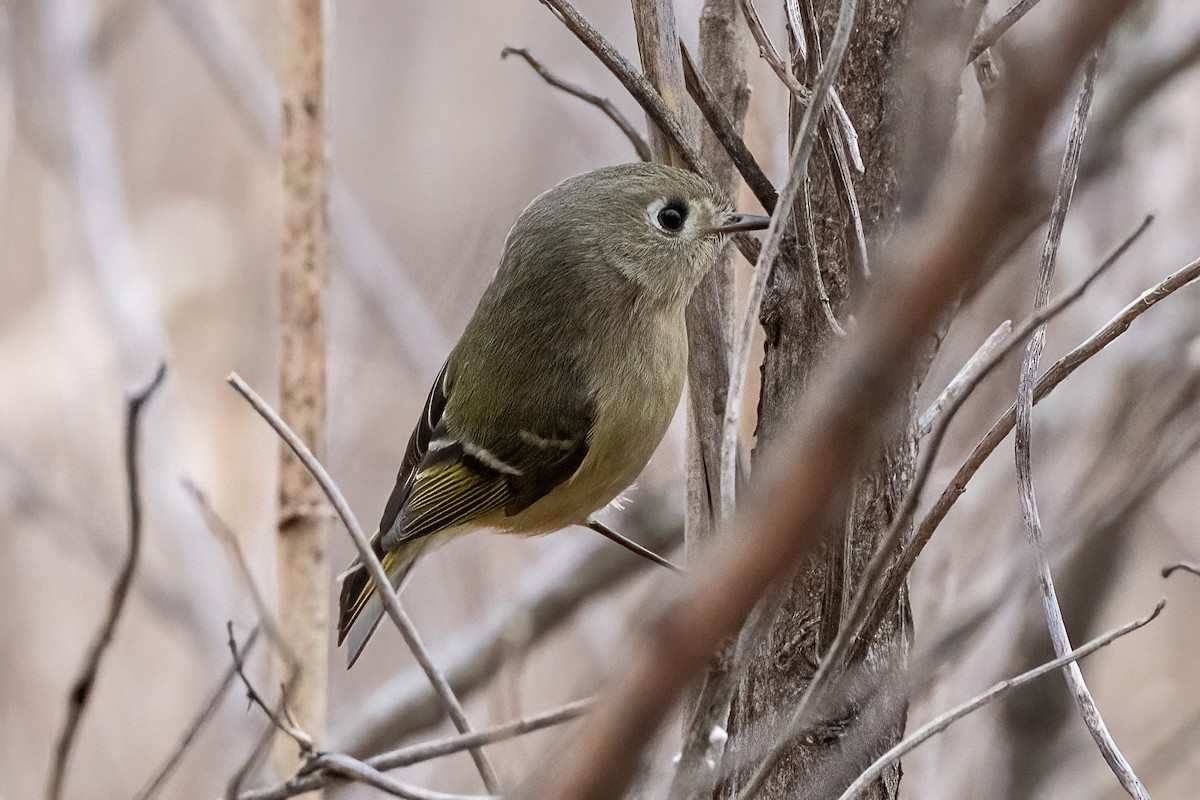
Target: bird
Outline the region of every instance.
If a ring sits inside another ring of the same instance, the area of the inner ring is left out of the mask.
[[[371,543],[395,589],[401,587],[418,557],[452,538],[487,529],[530,537],[584,523],[634,482],[663,437],[679,403],[687,370],[688,348],[684,309],[732,233],[767,228],[768,217],[736,213],[711,183],[691,171],[651,162],[607,166],[567,179],[538,196],[521,213],[507,235],[498,268],[462,334],[434,380]],[[382,617],[384,607],[360,559],[342,575],[337,644],[347,644],[348,667],[354,664]]]

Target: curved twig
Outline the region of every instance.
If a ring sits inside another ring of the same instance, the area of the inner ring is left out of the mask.
[[[519,56],[548,84],[578,98],[602,111],[620,130],[633,146],[640,160],[647,162],[653,160],[648,142],[610,100],[555,76],[526,49],[507,46],[501,50],[501,58],[504,59],[511,55]]]
[[[61,796],[79,725],[87,708],[103,658],[112,640],[116,626],[122,614],[140,555],[142,534],[142,509],[137,458],[141,416],[144,406],[162,383],[166,374],[166,364],[161,364],[152,380],[145,388],[131,396],[127,402],[125,428],[125,469],[128,486],[129,524],[129,548],[124,562],[113,584],[106,614],[88,650],[79,674],[73,682],[68,697],[67,716],[57,741],[49,773],[47,796],[50,800],[58,800]]]
[[[370,546],[363,531],[344,496],[329,474],[307,447],[269,405],[234,372],[226,379],[269,424],[310,471],[330,501],[351,537],[383,603],[385,609],[399,630],[410,650],[433,686],[457,730],[463,734],[471,733],[472,729],[460,703],[450,687],[444,675],[432,661],[418,632],[401,605],[378,558]],[[473,748],[471,754],[489,792],[498,793],[499,785],[494,769],[481,749]]]

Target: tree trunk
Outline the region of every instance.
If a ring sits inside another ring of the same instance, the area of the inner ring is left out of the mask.
[[[739,770],[753,763],[812,679],[821,654],[828,648],[863,567],[888,524],[911,479],[916,450],[910,433],[915,385],[905,416],[871,468],[859,477],[844,518],[829,522],[843,532],[814,562],[805,566],[763,606],[757,626],[766,633],[737,658],[742,670],[730,713],[730,733],[737,750],[727,760],[735,772],[723,782],[719,796],[733,797],[745,775]],[[789,413],[839,339],[821,308],[809,261],[814,248],[834,312],[843,321],[853,301],[850,251],[855,242],[844,239],[845,220],[831,176],[835,167],[828,137],[823,137],[809,169],[816,241],[793,235],[773,269],[760,317],[766,334],[756,457],[767,451],[789,424]],[[835,85],[859,134],[865,173],[854,176],[865,231],[871,241],[885,240],[897,216],[899,147],[896,122],[900,84],[897,60],[907,28],[907,5],[899,0],[866,0],[861,7],[849,53]],[[809,797],[815,780],[844,745],[840,733],[848,719],[834,719],[789,747],[759,796],[763,798]],[[870,671],[886,671],[905,653],[910,632],[909,610],[906,598],[889,615],[868,651],[863,666]],[[866,750],[872,757],[897,742],[904,730],[905,708],[890,709]],[[824,42],[829,38],[840,3],[836,0],[816,0],[816,15]],[[896,798],[900,772],[896,766],[863,797]],[[810,37],[809,46],[809,83],[818,68],[811,58],[816,48]],[[798,121],[803,108],[792,108],[792,119]],[[795,219],[806,218],[798,208]]]

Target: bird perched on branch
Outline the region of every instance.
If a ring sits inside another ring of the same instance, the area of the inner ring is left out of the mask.
[[[664,165],[637,163],[604,168],[568,179],[536,198],[521,214],[507,236],[500,265],[463,334],[437,376],[409,443],[372,545],[393,585],[399,587],[420,554],[451,538],[485,528],[525,535],[546,533],[584,522],[634,481],[661,440],[680,400],[687,369],[686,305],[731,233],[766,228],[767,217],[735,214],[710,183],[693,173]],[[353,664],[383,615],[382,603],[364,566],[356,561],[342,579],[338,644],[347,641],[349,665]]]

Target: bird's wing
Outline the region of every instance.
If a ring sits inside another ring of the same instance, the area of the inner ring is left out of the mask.
[[[595,410],[589,390],[575,375],[562,374],[552,390],[536,398],[537,408],[506,407],[503,397],[512,393],[501,391],[494,397],[497,413],[489,416],[490,422],[469,431],[458,429],[445,415],[455,388],[453,357],[444,364],[429,393],[422,416],[412,434],[393,488],[371,546],[387,567],[406,564],[393,578],[398,581],[411,565],[411,560],[399,554],[417,552],[408,546],[425,536],[466,523],[502,508],[506,515],[515,515],[573,476],[586,456]],[[365,569],[356,561],[342,579],[339,642],[345,638],[374,592]],[[369,620],[362,626],[367,632],[358,646],[359,650],[376,622]]]
[[[451,421],[442,419],[433,429],[427,446],[405,487],[396,489],[405,494],[396,517],[381,520],[381,530],[386,531],[382,543],[385,551],[429,534],[464,524],[502,508],[505,516],[515,515],[570,478],[577,470],[587,453],[594,412],[589,401],[569,409],[544,407],[545,418],[532,423],[500,416],[489,426],[471,431],[459,431]]]

